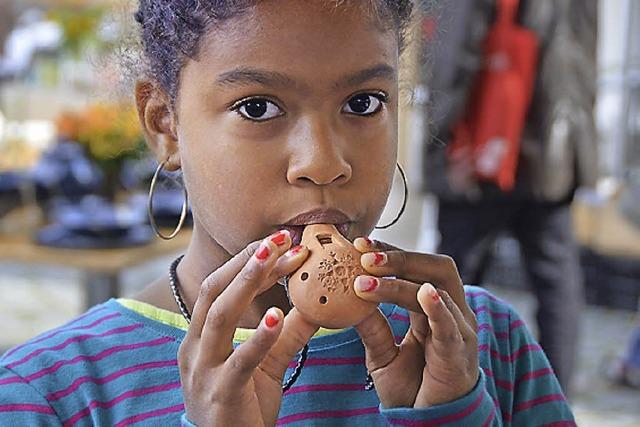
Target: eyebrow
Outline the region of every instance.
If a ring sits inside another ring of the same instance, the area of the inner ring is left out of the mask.
[[[275,87],[286,87],[297,86],[296,82],[291,78],[285,74],[256,68],[246,67],[239,67],[230,71],[222,73],[216,80],[216,84],[222,86],[246,85],[255,84],[260,84]]]
[[[357,86],[377,78],[392,81],[396,80],[396,70],[388,64],[381,63],[360,71],[343,79],[334,86],[337,88],[343,88]]]
[[[215,83],[220,86],[229,86],[259,84],[279,88],[297,88],[304,89],[305,85],[297,81],[286,74],[252,67],[238,67],[238,68],[225,72],[218,76]],[[356,86],[377,78],[385,79],[391,81],[396,79],[396,70],[388,64],[381,63],[340,79],[333,87],[339,89]]]

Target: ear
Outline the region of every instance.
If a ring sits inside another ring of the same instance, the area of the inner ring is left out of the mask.
[[[137,81],[135,89],[135,97],[138,114],[148,146],[155,154],[159,163],[166,162],[164,169],[170,171],[179,170],[181,165],[175,115],[172,108],[169,96],[156,84],[150,81]]]

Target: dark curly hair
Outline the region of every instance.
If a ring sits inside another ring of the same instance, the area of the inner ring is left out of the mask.
[[[174,102],[177,94],[180,72],[187,58],[193,58],[197,56],[201,40],[204,34],[215,24],[239,15],[255,5],[260,0],[139,0],[139,9],[135,14],[135,19],[140,25],[142,47],[149,73]],[[404,46],[414,4],[414,0],[368,0],[373,15],[386,28],[394,28],[397,32],[401,51]],[[328,0],[338,5],[350,0]]]

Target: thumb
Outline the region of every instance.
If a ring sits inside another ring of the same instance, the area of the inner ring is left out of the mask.
[[[295,307],[285,317],[283,329],[277,341],[260,364],[260,368],[269,376],[282,382],[285,373],[291,361],[295,356],[308,342],[318,330],[318,326],[312,324],[305,319]]]
[[[370,373],[386,366],[395,359],[399,350],[395,342],[393,332],[384,314],[378,309],[357,325],[355,327],[362,340],[366,351],[367,363],[367,367]]]

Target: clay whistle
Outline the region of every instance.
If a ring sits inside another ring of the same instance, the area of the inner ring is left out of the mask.
[[[289,295],[292,303],[307,321],[324,328],[337,329],[354,326],[371,314],[377,308],[377,304],[365,301],[356,295],[354,289],[354,280],[359,275],[366,274],[360,263],[361,254],[332,224],[313,224],[305,227],[301,244],[309,248],[310,254],[306,261],[290,278],[288,283]]]

